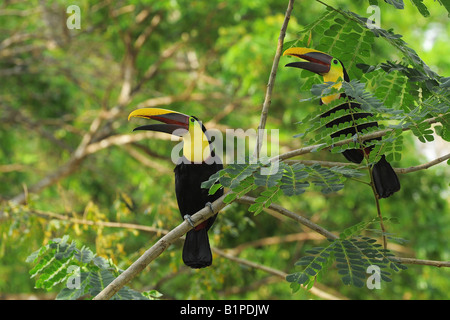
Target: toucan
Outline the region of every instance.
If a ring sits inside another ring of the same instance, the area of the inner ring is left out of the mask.
[[[340,60],[320,51],[308,48],[293,47],[284,51],[283,55],[296,57],[307,61],[298,61],[286,64],[286,67],[293,67],[307,70],[322,76],[324,82],[332,82],[336,83],[332,87],[339,89],[342,87],[342,81],[350,82],[348,74],[343,64]],[[379,198],[387,198],[400,189],[399,178],[383,154],[380,160],[372,166],[372,176],[374,185]],[[321,115],[321,117],[327,117],[340,110],[347,109],[351,109],[353,114],[348,114],[333,120],[326,124],[326,127],[330,128],[341,123],[348,122],[352,123],[353,120],[358,119],[365,118],[373,114],[361,111],[361,105],[353,101],[352,97],[347,97],[350,101],[334,107]],[[369,154],[373,147],[371,146],[360,149],[355,149],[345,150],[343,154],[347,160],[356,163],[361,163],[365,156]],[[331,137],[337,137],[343,134],[347,135],[350,133],[354,136],[358,132],[371,127],[377,127],[378,123],[374,121],[357,125],[354,124],[347,128],[338,131],[332,134]],[[321,98],[320,104],[328,104],[334,100],[346,97],[345,93],[335,93]]]
[[[203,268],[212,265],[212,255],[208,235],[208,231],[215,221],[217,214],[194,227],[190,216],[206,206],[211,207],[211,203],[223,195],[223,188],[219,189],[214,195],[210,195],[207,189],[201,187],[202,182],[208,180],[211,175],[223,169],[221,158],[215,155],[208,133],[201,121],[195,117],[169,110],[157,108],[141,108],[130,113],[128,118],[137,117],[156,120],[162,123],[139,126],[132,131],[145,130],[162,132],[181,137],[183,154],[175,159],[176,165],[174,169],[175,177],[175,191],[179,210],[182,218],[188,221],[193,228],[187,233],[183,247],[182,258],[184,263],[191,268]]]

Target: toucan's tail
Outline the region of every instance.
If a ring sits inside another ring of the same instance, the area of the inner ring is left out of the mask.
[[[191,230],[186,234],[186,238],[184,244],[182,256],[184,263],[188,266],[192,268],[203,268],[212,265],[212,255],[209,242],[208,234],[206,228],[201,228],[203,229],[195,230],[196,229]]]
[[[374,165],[372,171],[373,179],[377,193],[380,198],[386,198],[390,196],[394,193],[400,190],[400,185],[399,180],[396,174],[390,164],[386,160],[384,154],[380,161]]]

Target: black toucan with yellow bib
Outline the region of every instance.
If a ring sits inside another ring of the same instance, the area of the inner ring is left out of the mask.
[[[342,80],[349,82],[350,80],[344,66],[341,61],[325,53],[313,49],[293,47],[286,50],[283,54],[284,55],[297,57],[306,61],[293,62],[286,65],[286,67],[294,67],[304,69],[313,72],[322,76],[324,82],[335,82],[333,88],[340,89],[342,85]],[[372,172],[373,181],[379,198],[387,198],[400,189],[399,179],[391,166],[387,161],[383,154],[380,160],[372,166]],[[359,119],[371,116],[371,114],[361,110],[360,104],[353,102],[340,104],[320,116],[327,117],[340,110],[352,108],[353,113],[336,119],[326,124],[326,127],[332,127],[341,123],[350,122],[355,119]],[[355,149],[345,150],[343,153],[347,160],[356,163],[361,163],[365,155],[368,155],[373,147],[367,147],[362,149]],[[337,137],[343,134],[347,135],[350,133],[354,136],[356,133],[368,128],[378,126],[378,122],[370,122],[357,125],[353,125],[332,134],[331,137]],[[342,97],[346,97],[345,93],[335,93],[321,98],[320,104],[328,104],[333,101]],[[353,98],[347,97],[351,100]]]
[[[181,137],[183,141],[183,156],[179,157],[174,171],[175,175],[175,191],[178,205],[182,218],[187,220],[194,228],[187,233],[183,248],[182,258],[185,264],[192,268],[202,268],[212,265],[212,255],[209,242],[208,233],[216,218],[217,214],[195,227],[189,217],[206,206],[211,206],[211,203],[223,195],[223,189],[218,190],[214,195],[209,195],[208,190],[201,187],[202,182],[208,180],[210,176],[223,168],[223,164],[212,148],[210,139],[206,130],[202,123],[195,117],[169,110],[156,108],[142,108],[131,112],[128,118],[138,117],[160,121],[163,124],[151,124],[138,127],[133,130],[147,130],[167,133]]]

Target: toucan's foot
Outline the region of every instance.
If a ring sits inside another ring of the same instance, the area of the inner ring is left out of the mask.
[[[193,221],[191,220],[191,216],[187,214],[184,216],[184,219],[193,227],[195,227]]]
[[[211,212],[214,213],[213,206],[212,208],[212,203],[211,202],[207,202],[205,205],[206,208],[206,206],[210,208]]]

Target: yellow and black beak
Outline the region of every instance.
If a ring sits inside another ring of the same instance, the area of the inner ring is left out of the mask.
[[[133,131],[140,130],[158,131],[176,135],[181,137],[188,131],[189,127],[189,122],[190,116],[170,110],[157,108],[142,108],[133,111],[128,115],[128,120],[133,117],[137,117],[149,119],[153,119],[165,123],[163,124],[153,124],[141,126],[134,129]]]
[[[284,66],[289,67],[294,67],[304,69],[322,75],[328,73],[330,69],[333,57],[325,53],[313,49],[297,47],[292,47],[283,52],[283,56],[294,56],[308,61],[310,62],[293,62]]]

